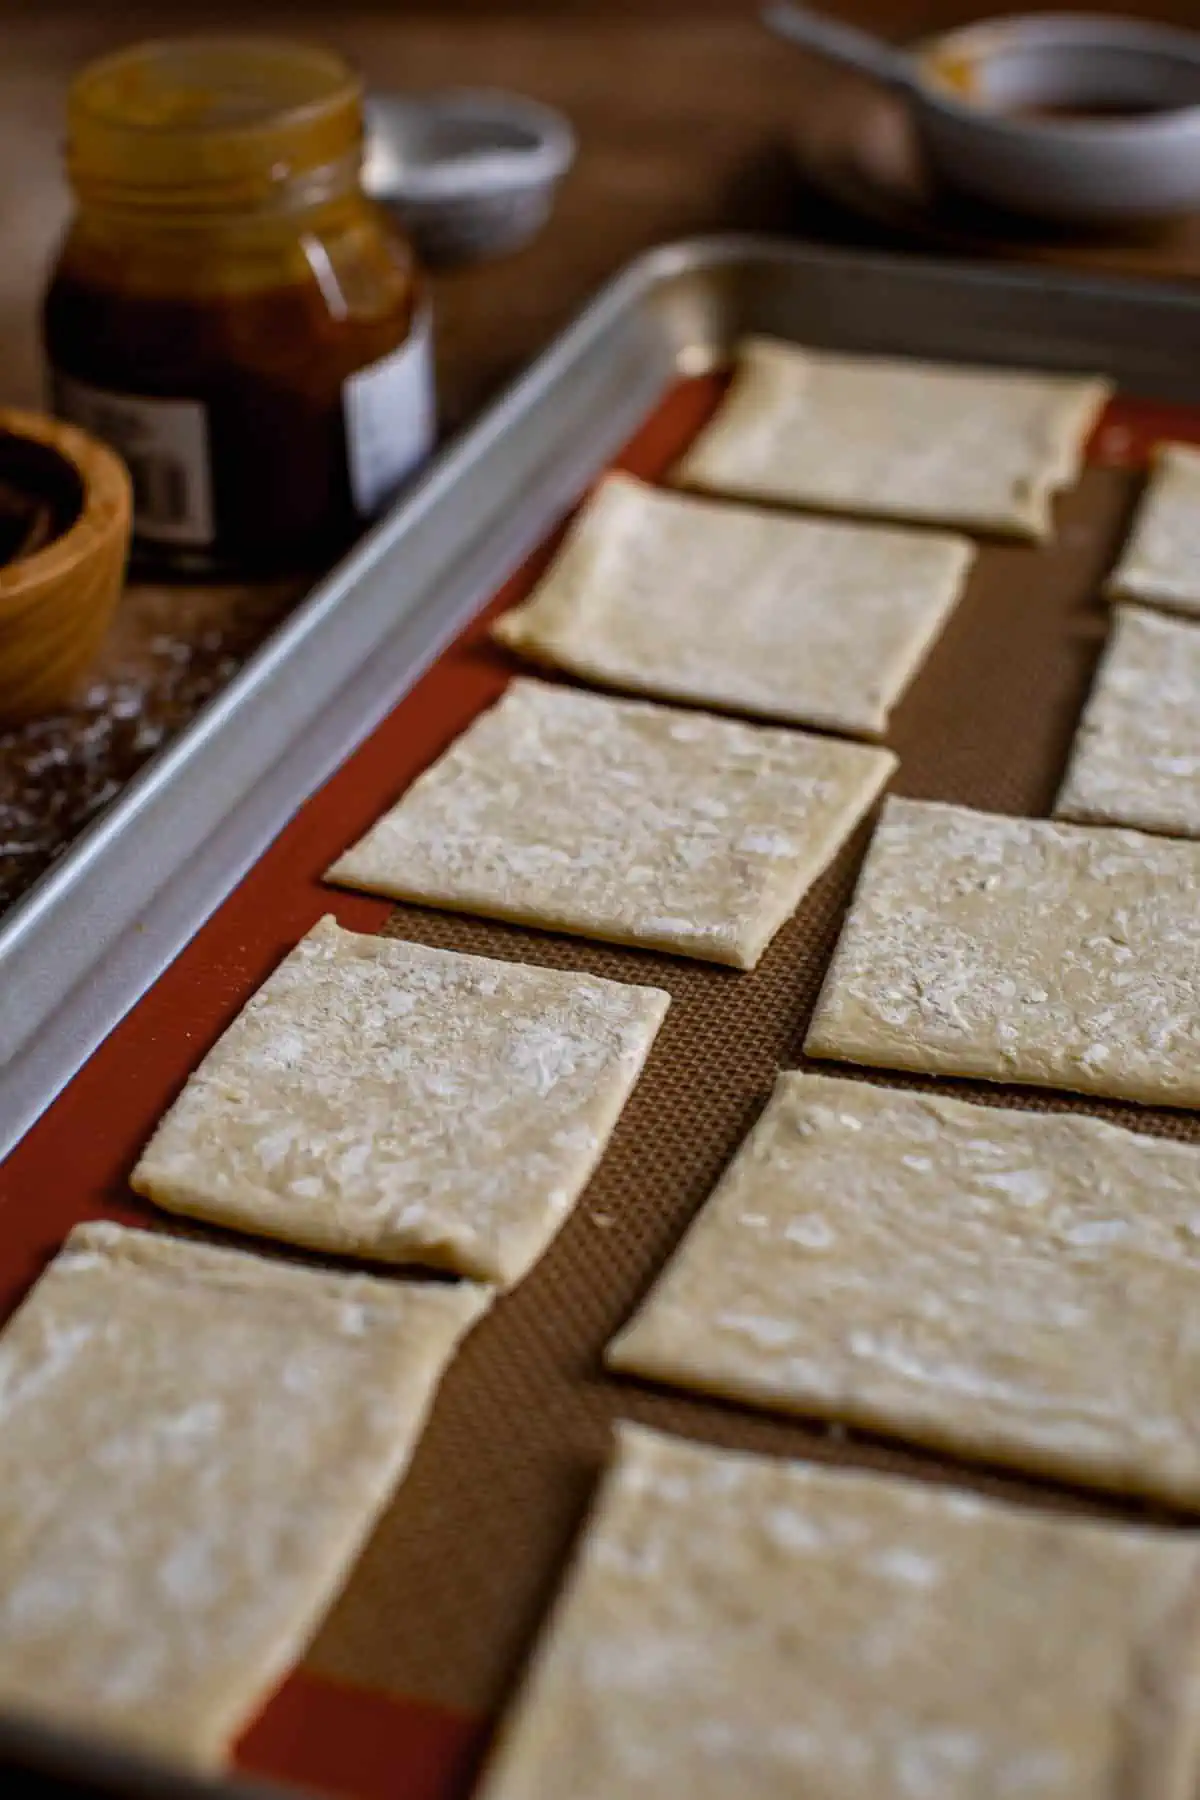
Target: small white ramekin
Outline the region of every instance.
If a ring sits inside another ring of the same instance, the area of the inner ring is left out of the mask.
[[[537,102],[499,91],[450,89],[424,95],[372,94],[366,101],[367,136],[363,181],[368,192],[397,215],[425,263],[436,266],[497,256],[520,247],[538,233],[550,214],[558,184],[574,160],[577,140],[565,116]]]
[[[1101,224],[1179,214],[1200,207],[1200,35],[1142,21],[1083,14],[1050,14],[998,19],[947,33],[917,47],[912,60],[916,77],[906,94],[930,169],[946,186],[1009,211],[1067,224]],[[1128,116],[1083,117],[1091,106],[1128,110]],[[1042,108],[1080,108],[1080,116],[1037,116]]]

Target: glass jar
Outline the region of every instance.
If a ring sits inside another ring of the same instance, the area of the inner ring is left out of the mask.
[[[135,484],[135,551],[183,572],[267,572],[328,561],[380,507],[431,446],[434,424],[429,320],[409,245],[360,187],[361,88],[347,65],[330,53],[284,42],[216,38],[159,42],[132,48],[91,65],[74,81],[68,106],[68,170],[77,205],[44,300],[44,333],[57,413],[105,438],[125,456]]]

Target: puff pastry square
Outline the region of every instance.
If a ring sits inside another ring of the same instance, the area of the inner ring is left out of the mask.
[[[808,1055],[894,1068],[1053,1086],[1148,1104],[1195,1108],[1200,1101],[1200,845],[1130,831],[1000,816],[936,803],[892,800],[883,811],[804,1046]]]
[[[1168,618],[1136,607],[1119,607],[1112,634],[1080,725],[1065,781],[1056,804],[1056,816],[1079,821],[1131,826],[1172,835],[1200,837],[1200,623]]]
[[[883,736],[891,709],[914,675],[957,602],[974,555],[971,542],[948,534],[797,518],[664,492],[622,474],[607,477],[575,522],[562,550],[529,601],[499,618],[493,635],[531,659],[619,689],[870,738]]]
[[[327,879],[402,899],[750,968],[873,803],[897,764],[887,751],[519,679],[330,871]]]
[[[832,1077],[785,1072],[760,1119],[640,1311],[608,1350],[610,1367],[777,1411],[827,1417],[969,1456],[1197,1508],[1200,1504],[1200,1437],[1193,1397],[1200,1384],[1200,1343],[1193,1345],[1186,1321],[1200,1308],[1200,1148],[1138,1134],[1077,1114],[1017,1111]]]
[[[718,1800],[1114,1800],[1192,1800],[1197,1772],[1200,1553],[1196,1538],[1039,1514],[936,1487],[709,1449],[627,1426],[566,1587],[483,1784],[482,1800],[661,1800],[665,1795]]]
[[[1149,482],[1134,520],[1133,528],[1121,558],[1107,585],[1112,598],[1135,600],[1200,618],[1200,446],[1164,442],[1155,448]]]
[[[487,1290],[471,1285],[391,1283],[279,1264],[255,1256],[99,1223],[78,1227],[0,1337],[0,1706],[199,1767],[221,1764],[232,1740],[302,1652],[408,1463],[440,1380],[462,1337],[490,1303]]]
[[[172,1211],[334,1252],[441,1267],[506,1286],[520,1279],[545,1250],[591,1177],[669,1006],[665,992],[575,973],[511,964],[343,930],[327,917],[289,955],[205,1059],[155,1133],[133,1175],[135,1189]]]
[[[1045,539],[1052,527],[1052,497],[1078,480],[1086,442],[1112,390],[1106,379],[850,355],[813,350],[767,338],[750,338],[739,347],[732,386],[721,408],[680,462],[675,477],[684,486],[806,507],[952,525],[1027,539]]]

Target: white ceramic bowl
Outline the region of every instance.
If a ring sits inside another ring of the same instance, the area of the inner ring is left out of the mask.
[[[1009,211],[1052,221],[1093,225],[1178,214],[1200,206],[1200,35],[1147,23],[1082,13],[1004,18],[957,30],[918,46],[907,94],[930,168],[947,187]],[[1074,108],[1075,116],[1039,116],[1042,109]]]
[[[411,236],[422,259],[433,266],[465,262],[514,250],[535,236],[549,216],[558,184],[575,157],[575,137],[569,122],[558,112],[525,98],[495,91],[462,89],[419,96],[372,94],[365,103],[367,130],[363,174],[365,189],[394,213]]]

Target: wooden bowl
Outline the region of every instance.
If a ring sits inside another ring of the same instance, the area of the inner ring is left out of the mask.
[[[0,565],[0,720],[17,721],[68,703],[102,643],[123,585],[132,521],[132,489],[126,466],[112,450],[80,429],[39,414],[0,408],[0,482],[37,499],[38,535],[48,540]]]

